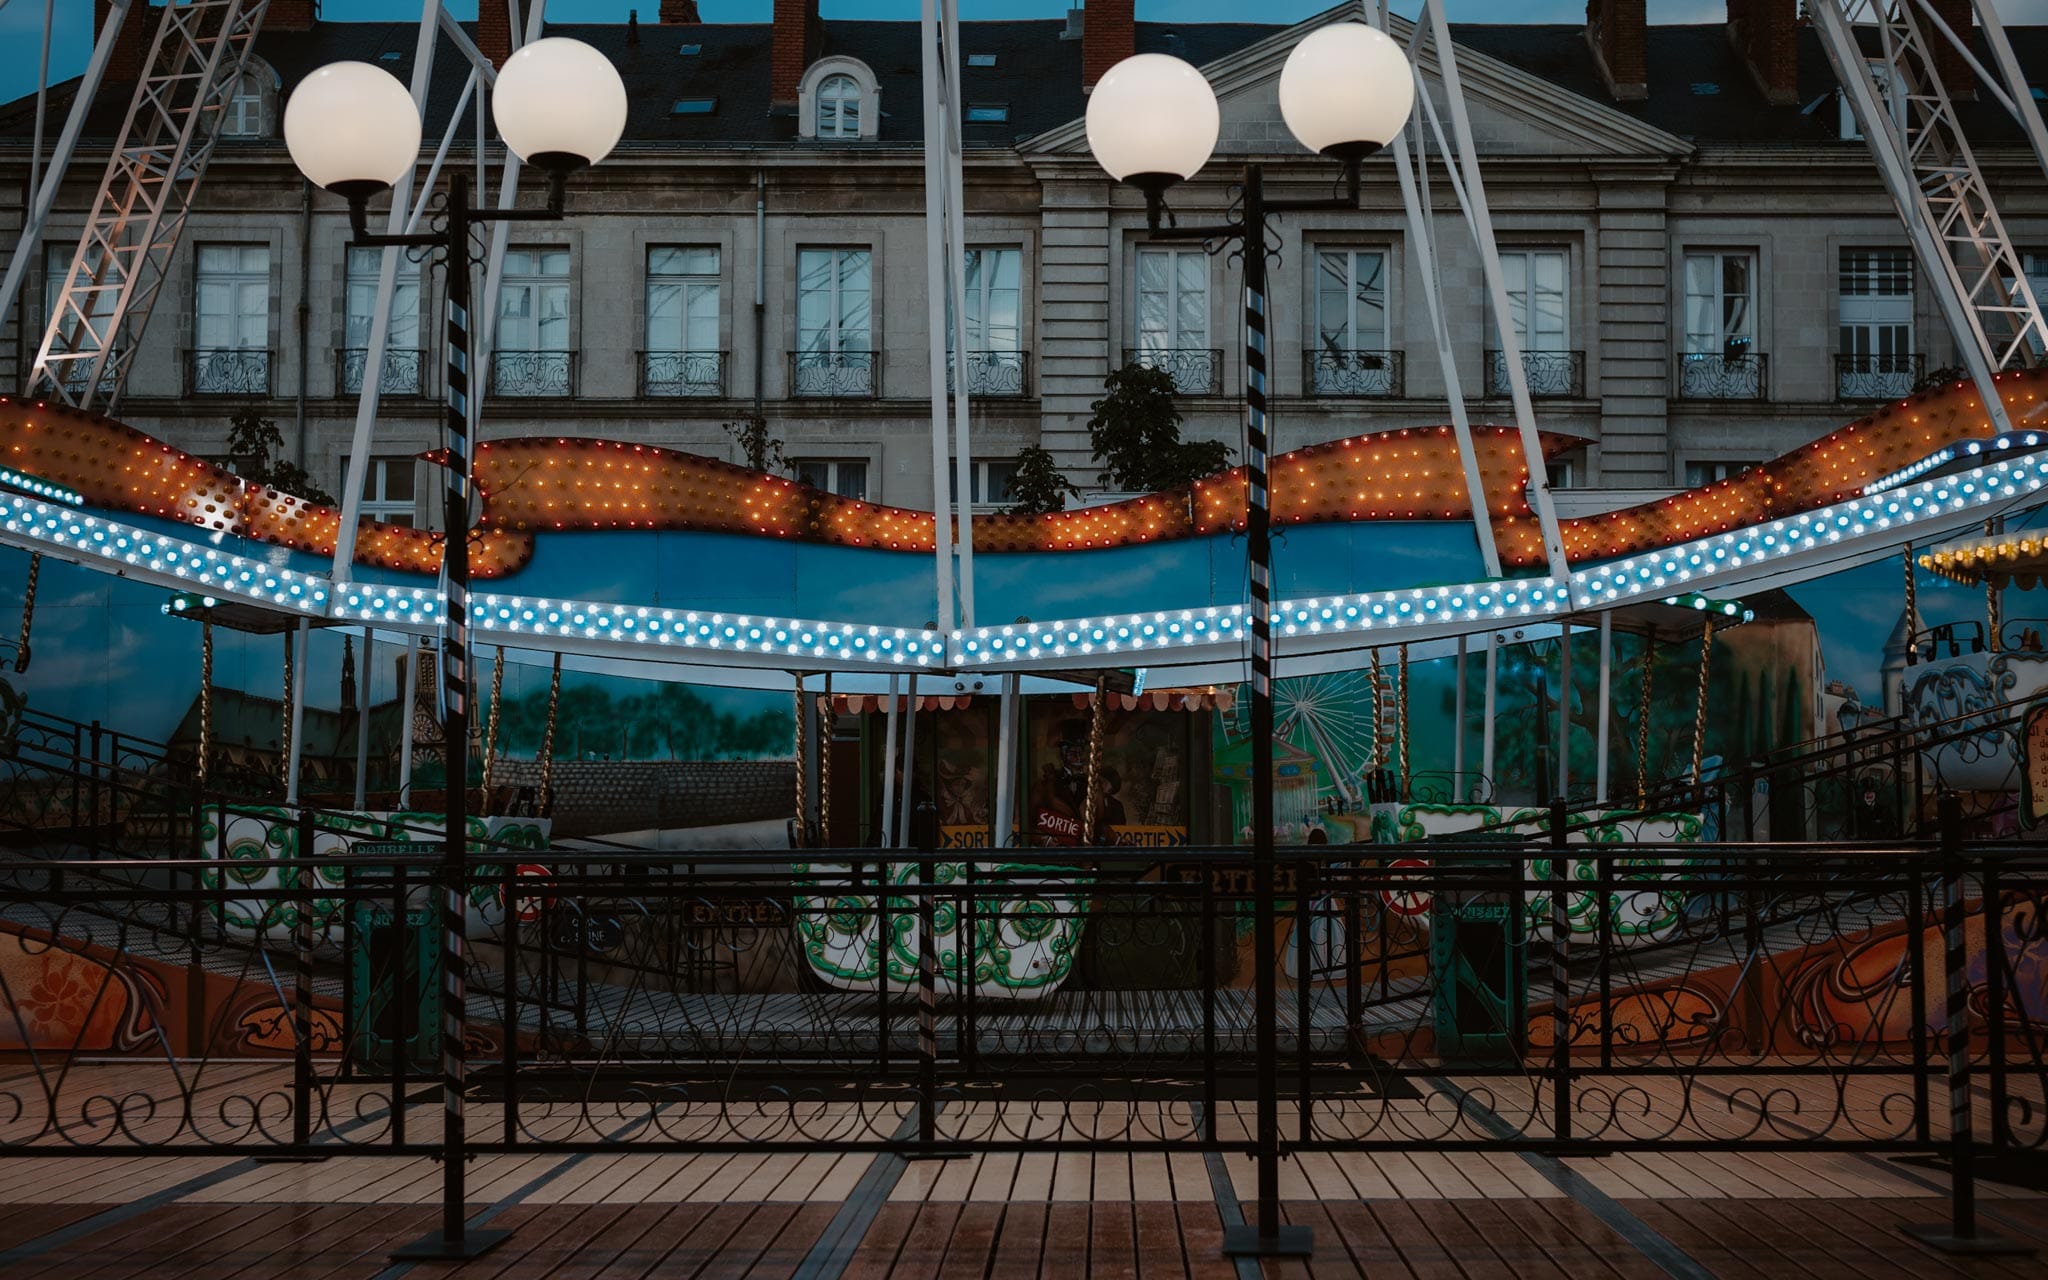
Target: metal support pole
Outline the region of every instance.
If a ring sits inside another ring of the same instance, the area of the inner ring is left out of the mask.
[[[286,771],[285,804],[294,806],[298,801],[303,745],[304,690],[308,682],[307,662],[310,621],[302,618],[285,641],[291,650],[289,702],[287,713],[289,741],[287,745],[285,766]]]
[[[401,738],[399,762],[398,803],[401,809],[409,807],[411,798],[412,764],[415,745],[415,717],[418,694],[418,660],[420,645],[418,636],[408,636],[405,642],[405,670],[402,689]]]
[[[996,792],[994,819],[990,842],[992,850],[1008,847],[1015,822],[1016,774],[1016,735],[1018,731],[1019,687],[1017,675],[1001,676],[999,699]]]
[[[363,645],[359,661],[359,685],[361,689],[358,712],[354,799],[354,807],[359,811],[365,808],[370,734],[370,710],[374,704],[373,685],[375,670],[373,661],[374,631],[366,627],[363,634]]]
[[[1453,802],[1465,799],[1463,780],[1465,759],[1466,679],[1468,637],[1462,634],[1458,637],[1454,671],[1454,692],[1452,786]]]
[[[1612,611],[1600,614],[1596,730],[1596,766],[1595,801],[1601,805],[1609,802],[1610,769],[1609,760],[1612,662]]]
[[[1499,638],[1495,632],[1488,632],[1485,659],[1482,734],[1481,773],[1486,789],[1486,802],[1493,803],[1497,798],[1494,782],[1496,733],[1495,726],[1497,695],[1497,654]]]
[[[882,757],[882,791],[880,829],[877,833],[877,848],[895,848],[896,814],[895,810],[899,678],[892,674],[889,678],[884,723],[884,741]]]
[[[1571,707],[1573,697],[1572,670],[1572,624],[1568,618],[1561,623],[1560,654],[1560,679],[1558,701],[1558,798],[1568,800],[1570,781],[1570,753],[1572,738]]]
[[[897,847],[908,847],[913,837],[912,819],[914,812],[918,686],[918,676],[913,672],[906,676],[907,691],[902,750],[903,776],[898,803]]]
[[[959,627],[954,601],[954,512],[957,504],[965,504],[969,494],[951,491],[958,486],[950,483],[947,365],[948,306],[951,295],[951,253],[946,234],[946,143],[941,122],[943,71],[935,0],[923,0],[921,22],[923,115],[925,126],[925,223],[927,246],[926,302],[927,306],[933,501],[935,527],[936,621],[942,635]],[[964,381],[966,352],[956,357]]]

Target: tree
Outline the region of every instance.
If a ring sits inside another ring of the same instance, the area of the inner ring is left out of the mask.
[[[1099,480],[1117,492],[1152,492],[1184,486],[1225,469],[1233,451],[1220,441],[1182,441],[1180,430],[1183,420],[1175,404],[1175,382],[1168,371],[1129,363],[1105,378],[1106,396],[1091,405],[1094,412],[1088,424],[1094,460],[1106,464]]]
[[[760,415],[750,413],[724,424],[724,429],[740,447],[747,466],[760,472],[779,471],[787,465],[782,443],[770,430],[766,419]]]
[[[1023,516],[1046,514],[1064,510],[1067,496],[1078,496],[1079,491],[1056,466],[1051,451],[1035,445],[1022,449],[1017,456],[1017,468],[1012,478],[1010,488],[1013,501],[1006,509],[1005,514]]]
[[[229,450],[235,473],[243,479],[320,505],[337,506],[336,499],[314,485],[308,472],[301,466],[282,457],[283,441],[274,419],[262,417],[254,408],[243,408],[230,416]]]

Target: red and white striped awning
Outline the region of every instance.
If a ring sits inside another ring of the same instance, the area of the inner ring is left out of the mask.
[[[1112,710],[1131,711],[1170,711],[1231,710],[1235,700],[1234,687],[1161,688],[1134,694],[1110,692],[1104,695],[1107,707]],[[836,714],[879,714],[888,711],[890,699],[888,694],[834,693],[831,698],[831,711]],[[993,703],[994,695],[952,694],[921,695],[917,699],[918,711],[944,711],[968,709],[981,697]],[[1096,696],[1092,690],[1070,694],[1074,707],[1085,710],[1091,707]],[[897,695],[894,700],[899,715],[907,709],[910,699],[905,695]]]

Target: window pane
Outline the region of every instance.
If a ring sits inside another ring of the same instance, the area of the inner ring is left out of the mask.
[[[681,285],[650,280],[647,287],[647,346],[649,350],[662,351],[679,350],[683,331],[683,293]]]
[[[541,254],[540,274],[552,276],[567,276],[569,269],[569,252],[565,249],[547,250]]]
[[[794,464],[795,477],[799,483],[815,488],[829,490],[830,484],[830,462],[801,460]]]
[[[415,470],[413,459],[384,460],[381,464],[384,480],[384,496],[386,500],[410,502],[414,500]]]
[[[714,283],[688,285],[687,306],[686,350],[705,352],[719,350],[720,286]]]
[[[837,483],[835,491],[839,496],[863,502],[867,497],[866,474],[866,463],[858,461],[842,461],[837,464]]]

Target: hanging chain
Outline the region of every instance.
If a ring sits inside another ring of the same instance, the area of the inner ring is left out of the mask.
[[[281,752],[279,774],[288,791],[292,745],[292,709],[296,676],[295,632],[286,632],[285,637],[285,658],[283,668],[282,724],[280,738]]]
[[[1372,700],[1369,758],[1375,771],[1384,766],[1387,756],[1382,659],[1378,648],[1372,650],[1371,688]]]
[[[28,669],[31,659],[30,641],[40,568],[41,553],[31,553],[26,583],[22,618],[16,656],[12,667],[17,674],[23,673]]]
[[[1652,678],[1656,653],[1656,640],[1654,626],[1646,633],[1644,654],[1640,672],[1636,764],[1636,811],[1641,812],[1647,804]]]
[[[1403,642],[1398,651],[1399,680],[1398,703],[1399,759],[1402,791],[1401,798],[1405,801],[1412,798],[1410,750],[1409,646]]]
[[[497,648],[494,664],[491,692],[491,702],[487,720],[482,767],[482,787],[483,793],[479,815],[489,817],[491,806],[491,793],[494,769],[493,765],[498,745],[502,688],[505,665],[505,650],[502,645]]]
[[[2001,652],[2002,608],[2002,590],[1997,581],[1994,570],[1988,562],[1985,572],[1985,583],[1988,638],[1988,648],[1991,653]],[[1994,536],[2000,532],[2000,521],[1992,519],[1985,521],[1986,536]]]
[[[1093,702],[1087,760],[1083,823],[1083,843],[1092,845],[1097,842],[1096,820],[1100,805],[1101,775],[1101,760],[1106,712],[1106,676],[1098,676]]]
[[[1702,629],[1700,658],[1697,685],[1692,761],[1692,780],[1694,788],[1698,788],[1701,783],[1708,700],[1709,662],[1714,632],[1713,618],[1709,614]]]
[[[1912,545],[1909,541],[1904,550],[1904,567],[1905,639],[1908,665],[1915,661],[1917,645],[1917,588],[1914,558]]]
[[[208,784],[212,751],[212,696],[214,653],[214,638],[210,621],[202,621],[202,677],[200,695],[200,714],[197,777],[199,790],[203,793]]]
[[[553,753],[561,678],[561,654],[558,650],[553,657],[552,672],[542,741],[539,752],[539,813],[543,816],[551,816],[553,795],[552,787]]]
[[[820,847],[830,846],[829,825],[831,814],[831,754],[835,725],[829,692],[816,698],[815,707],[819,717],[818,734],[818,824],[820,835]]]
[[[795,721],[795,816],[798,847],[809,847],[809,840],[807,770],[807,740],[806,723],[808,716],[804,694],[803,676],[799,673],[795,677],[794,711]]]

